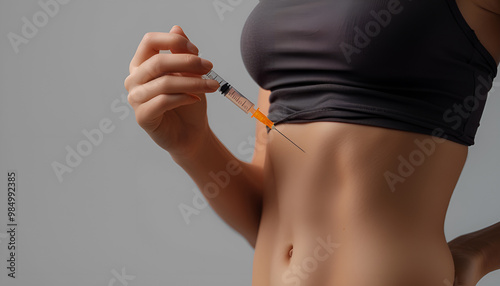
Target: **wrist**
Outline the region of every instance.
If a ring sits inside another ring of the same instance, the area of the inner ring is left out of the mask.
[[[500,260],[499,241],[492,236],[488,229],[484,229],[471,233],[463,235],[455,239],[450,245],[450,247],[460,248],[461,250],[469,253],[477,262],[481,276],[482,277],[493,271],[500,269]]]
[[[214,143],[214,139],[215,135],[207,123],[205,130],[199,133],[199,134],[189,147],[185,148],[182,153],[170,152],[172,158],[178,165],[183,166],[190,164],[197,161],[201,158],[210,150],[213,150]]]
[[[484,253],[481,246],[476,242],[474,233],[470,233],[459,236],[448,243],[453,259],[455,266],[455,278],[465,285],[476,285],[479,280],[487,274],[485,271],[485,260]],[[467,283],[463,282],[467,280]]]
[[[486,232],[484,233],[479,232],[476,237],[476,243],[480,249],[481,253],[482,261],[482,270],[485,275],[496,270],[500,270],[500,241],[497,236],[491,234]]]

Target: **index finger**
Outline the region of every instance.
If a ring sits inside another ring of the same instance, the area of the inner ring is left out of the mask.
[[[129,69],[130,72],[152,56],[159,53],[160,50],[169,50],[173,53],[185,53],[198,54],[198,52],[195,53],[196,48],[195,46],[195,50],[190,50],[188,46],[189,40],[186,38],[178,34],[172,33],[152,32],[145,34],[130,64]]]

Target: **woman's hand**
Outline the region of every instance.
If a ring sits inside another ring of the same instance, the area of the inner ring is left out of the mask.
[[[451,252],[453,257],[455,268],[455,281],[453,286],[475,286],[484,275],[484,256],[482,250],[482,246],[477,244],[470,234],[466,234],[456,238],[448,243]]]
[[[219,85],[215,80],[202,79],[201,75],[208,73],[213,65],[209,62],[197,56],[198,50],[190,41],[179,26],[174,26],[169,33],[149,33],[144,36],[129,66],[130,75],[126,79],[124,85],[129,92],[128,100],[135,112],[137,122],[150,136],[157,144],[173,155],[182,157],[191,156],[195,153],[209,131],[206,109],[207,109],[205,92],[215,92]],[[159,50],[170,50],[172,54],[160,54]]]

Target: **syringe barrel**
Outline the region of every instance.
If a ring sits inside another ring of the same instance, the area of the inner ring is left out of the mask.
[[[216,73],[212,70],[202,77],[206,79],[210,79],[218,81],[220,86],[218,90],[220,93],[230,100],[247,114],[254,105],[254,104],[239,92],[221,77]]]
[[[230,87],[229,91],[225,94],[225,97],[232,101],[235,104],[246,113],[248,113],[250,109],[255,105],[235,89],[231,87]]]

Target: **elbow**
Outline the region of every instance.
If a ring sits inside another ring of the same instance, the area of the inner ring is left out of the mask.
[[[262,203],[260,203],[257,208],[256,211],[256,215],[254,215],[253,223],[251,225],[244,234],[242,232],[242,234],[250,246],[254,249],[255,249],[256,244],[258,236],[262,214]]]

